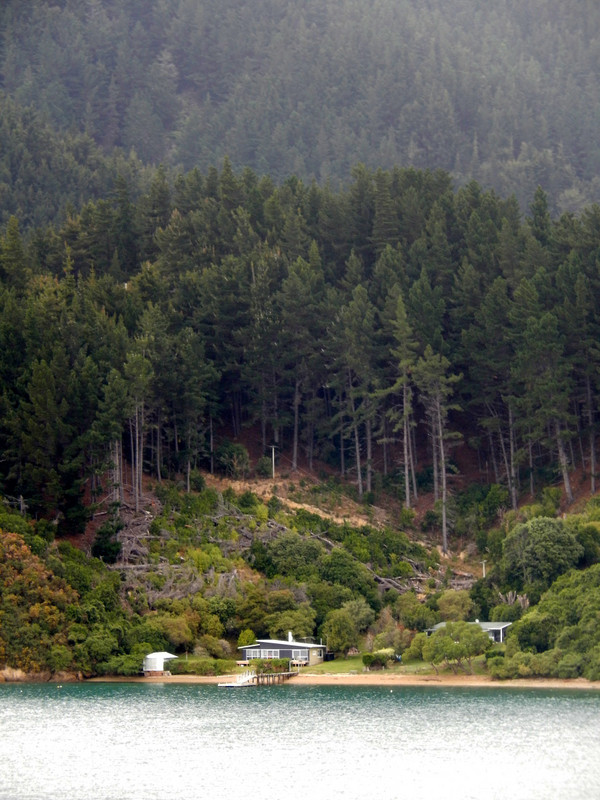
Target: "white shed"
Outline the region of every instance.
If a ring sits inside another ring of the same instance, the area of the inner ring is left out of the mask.
[[[145,676],[160,675],[165,675],[165,661],[176,658],[178,657],[176,656],[164,651],[162,652],[154,652],[147,655],[144,659],[142,668]]]

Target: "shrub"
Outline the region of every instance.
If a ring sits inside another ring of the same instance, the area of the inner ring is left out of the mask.
[[[240,510],[247,512],[253,512],[255,508],[259,503],[258,497],[251,490],[244,491],[238,498],[237,503]]]
[[[246,628],[240,632],[237,642],[238,647],[242,647],[248,645],[254,644],[256,641],[256,636],[251,629]]]
[[[382,669],[386,667],[388,663],[394,661],[395,653],[393,648],[385,648],[374,652],[371,654],[364,654],[371,656],[370,660],[370,664],[364,664],[367,666],[374,669]],[[365,663],[364,656],[363,657],[363,663]]]
[[[504,659],[506,653],[502,650],[494,649],[489,649],[485,654],[485,658],[488,663],[494,659]]]
[[[192,469],[190,475],[190,485],[193,490],[197,492],[200,492],[204,490],[206,486],[206,482],[201,472],[196,469]]]
[[[268,478],[272,477],[272,459],[266,456],[263,456],[257,460],[255,467],[255,472],[258,477],[264,478]]]
[[[287,672],[289,669],[289,659],[282,658],[272,659],[254,659],[249,663],[255,669],[257,673],[274,673]]]
[[[199,638],[199,644],[206,649],[209,654],[215,658],[222,659],[226,659],[230,654],[229,650],[230,650],[228,643],[224,640],[218,638],[209,634],[205,634]]]
[[[215,464],[218,470],[233,478],[247,477],[250,466],[250,461],[247,449],[242,444],[226,441],[220,445],[215,454]]]
[[[95,540],[92,546],[92,556],[102,559],[105,563],[114,564],[117,560],[121,552],[121,544],[115,538],[119,530],[123,527],[123,523],[116,523],[106,522],[98,529]]]
[[[558,678],[575,678],[581,676],[583,669],[583,656],[578,653],[566,653],[558,664],[557,672]]]

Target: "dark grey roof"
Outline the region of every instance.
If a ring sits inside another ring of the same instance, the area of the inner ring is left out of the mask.
[[[290,647],[294,649],[316,649],[314,648],[324,649],[326,645],[286,640],[282,640],[258,639],[254,644],[237,647],[240,649],[244,649],[253,648],[259,645],[275,646],[280,647]]]

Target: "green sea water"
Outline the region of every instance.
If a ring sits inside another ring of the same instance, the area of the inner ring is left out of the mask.
[[[205,685],[110,683],[0,686],[0,799],[5,800],[133,800],[190,800],[194,798],[264,797],[353,798],[417,798],[525,800],[600,798],[600,692],[427,687],[407,688],[293,686],[292,682],[281,686],[227,690]]]

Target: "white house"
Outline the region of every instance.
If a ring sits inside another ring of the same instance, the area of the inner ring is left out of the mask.
[[[169,671],[165,669],[165,662],[172,659],[177,658],[178,657],[167,652],[161,651],[163,652],[154,652],[149,654],[144,657],[142,669],[145,677],[170,675]]]

